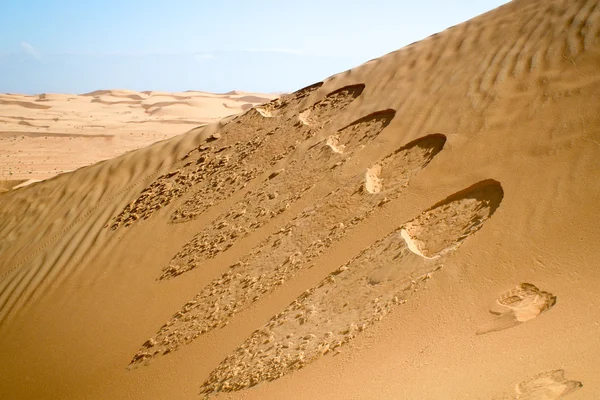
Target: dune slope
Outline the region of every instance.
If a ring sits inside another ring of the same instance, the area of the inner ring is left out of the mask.
[[[269,398],[398,399],[595,399],[600,391],[600,315],[599,226],[594,218],[600,202],[600,120],[597,97],[600,86],[600,5],[598,1],[518,0],[397,51],[230,118],[96,164],[0,196],[0,398],[123,399]],[[140,101],[123,95],[119,101]]]

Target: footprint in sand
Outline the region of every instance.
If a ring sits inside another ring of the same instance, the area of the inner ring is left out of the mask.
[[[264,117],[270,118],[278,116],[287,109],[292,108],[298,103],[309,96],[323,85],[323,82],[319,82],[298,90],[288,95],[284,95],[263,105],[254,108]]]
[[[255,385],[263,381],[270,381],[303,367],[327,353],[334,352],[370,326],[380,320],[399,304],[406,302],[412,292],[430,278],[432,273],[440,268],[451,250],[457,249],[464,240],[481,228],[484,222],[492,216],[503,198],[503,190],[498,182],[489,180],[480,182],[446,199],[377,242],[331,274],[317,286],[307,291],[253,334],[211,373],[201,390],[207,396],[213,393],[236,391]],[[410,233],[410,238],[427,258],[412,252],[401,234],[402,230]]]
[[[404,225],[400,233],[407,243],[409,249],[422,257],[431,259],[439,257],[446,253],[456,249],[464,239],[479,229],[486,218],[485,216],[493,214],[500,203],[503,196],[503,192],[498,182],[491,180],[486,180],[453,195],[432,207],[414,220]]]
[[[522,382],[517,385],[515,390],[518,400],[556,400],[561,399],[584,386],[581,382],[573,380],[567,380],[564,376],[564,370],[560,369],[542,373]]]
[[[365,145],[368,141],[373,139],[391,122],[395,115],[395,110],[391,109],[384,110],[372,113],[353,122],[347,126],[340,129],[334,134],[327,137],[326,142],[333,152],[341,154],[347,153],[351,153],[356,150]]]
[[[330,122],[340,109],[347,107],[352,101],[362,94],[365,87],[365,84],[358,84],[343,87],[331,93],[325,98],[312,106],[300,112],[298,116],[299,121],[305,125],[324,125]]]
[[[538,316],[542,313],[551,309],[556,303],[557,298],[551,293],[539,290],[535,285],[528,283],[522,283],[514,289],[506,293],[496,300],[496,304],[490,309],[490,313],[495,315],[494,320],[482,327],[477,331],[478,335],[510,328],[532,319]]]

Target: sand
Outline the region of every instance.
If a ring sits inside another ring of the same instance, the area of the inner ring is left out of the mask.
[[[99,90],[81,95],[57,94],[24,95],[16,94],[0,94],[0,180],[25,180],[38,181],[110,158],[186,132],[192,128],[213,123],[227,116],[248,110],[253,106],[275,99],[274,95],[234,91],[222,94],[217,94],[195,91],[172,93],[150,91],[138,92],[127,90]]]
[[[595,221],[600,197],[600,117],[597,98],[600,87],[600,7],[597,1],[518,0],[382,57],[241,113],[101,162],[0,195],[0,398],[30,399],[239,399],[596,399],[600,390],[600,276],[597,259],[600,249],[600,225]],[[28,177],[3,178],[0,189],[11,185]],[[156,93],[158,104],[169,102]]]

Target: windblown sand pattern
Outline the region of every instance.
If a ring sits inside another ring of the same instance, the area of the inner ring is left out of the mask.
[[[108,223],[111,214],[116,213],[118,205],[135,188],[155,179],[158,173],[184,154],[183,149],[196,141],[196,134],[202,131],[201,127],[199,131],[190,131],[189,137],[181,137],[169,144],[159,143],[144,149],[144,156],[124,163],[122,158],[109,163],[99,163],[87,168],[80,169],[68,175],[62,175],[47,182],[34,184],[25,188],[5,193],[0,200],[0,258],[0,329],[9,317],[37,295],[43,294],[42,288],[58,284],[80,266],[74,262],[99,250],[96,244],[104,226]],[[163,153],[166,145],[171,152],[165,157]],[[22,213],[9,212],[16,209],[28,210]],[[71,185],[71,179],[78,181],[77,185]],[[38,226],[43,228],[31,230],[30,226]]]

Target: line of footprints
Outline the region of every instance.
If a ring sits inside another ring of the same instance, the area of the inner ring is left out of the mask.
[[[428,135],[407,144],[384,157],[362,173],[352,173],[352,163],[346,163],[378,136],[395,116],[395,110],[385,110],[370,114],[327,136],[323,134],[332,118],[361,94],[365,86],[361,84],[338,89],[302,112],[296,108],[320,87],[319,83],[256,108],[230,122],[223,128],[237,131],[230,135],[215,135],[185,157],[183,168],[161,176],[115,218],[112,229],[129,225],[139,219],[148,217],[193,187],[201,188],[170,216],[173,223],[189,221],[209,207],[227,197],[284,159],[289,161],[285,168],[273,172],[231,209],[219,216],[187,243],[165,268],[159,280],[172,278],[191,270],[233,246],[236,241],[251,234],[301,199],[310,196],[311,204],[210,283],[146,341],[131,362],[132,366],[171,352],[211,330],[227,325],[233,316],[275,290],[299,272],[312,266],[314,260],[352,231],[375,210],[400,196],[409,183],[444,147],[446,136],[439,134]],[[317,286],[308,290],[248,338],[211,373],[200,389],[204,395],[242,390],[265,381],[271,381],[305,366],[325,354],[339,352],[339,348],[404,302],[436,272],[465,239],[479,230],[501,204],[504,194],[499,182],[488,178],[444,199],[363,251],[333,272]],[[491,308],[492,319],[478,329],[477,335],[508,329],[532,319],[549,310],[556,304],[556,296],[528,283],[523,283],[499,298]],[[581,387],[581,382],[565,379],[563,369],[537,375],[518,384],[515,390],[518,399],[559,399]],[[319,198],[314,192],[315,183],[327,176],[329,193]],[[308,150],[295,158],[293,153],[303,142]],[[210,145],[217,140],[223,145],[219,148]],[[221,195],[207,196],[210,189]],[[263,135],[256,135],[260,130],[269,130]]]

